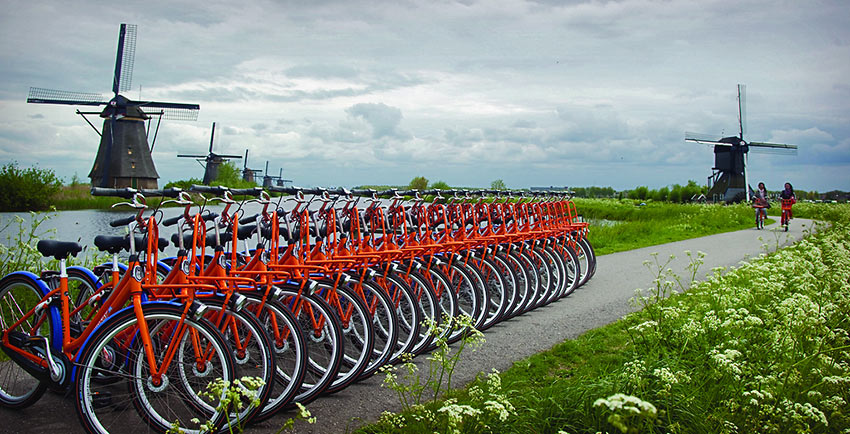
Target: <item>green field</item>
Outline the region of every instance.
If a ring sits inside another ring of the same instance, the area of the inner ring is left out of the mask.
[[[548,351],[518,362],[504,373],[482,376],[465,388],[449,392],[444,398],[399,414],[385,414],[378,423],[361,428],[358,433],[422,433],[445,432],[470,433],[801,433],[829,433],[850,432],[850,332],[850,205],[804,205],[796,209],[796,216],[829,220],[831,227],[787,248],[733,270],[715,270],[713,276],[684,293],[676,294],[664,282],[633,300],[645,308],[608,326],[589,331],[575,340],[567,340]],[[649,207],[639,211],[617,206],[602,218],[639,220],[651,213],[677,213]],[[678,216],[692,223],[703,211],[686,207]],[[582,202],[578,208],[602,216],[602,207]]]

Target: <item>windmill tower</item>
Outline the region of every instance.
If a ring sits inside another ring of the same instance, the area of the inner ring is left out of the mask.
[[[105,106],[101,112],[78,112],[101,137],[95,161],[89,175],[93,186],[120,188],[124,187],[145,188],[157,188],[158,175],[151,156],[153,143],[149,145],[145,124],[154,116],[158,117],[156,132],[162,119],[187,120],[196,120],[199,108],[198,104],[190,104],[131,100],[118,93],[128,91],[131,87],[136,41],[137,25],[121,24],[112,86],[113,97],[107,102],[102,95],[94,93],[72,92],[33,87],[29,91],[27,103],[87,106]],[[104,121],[99,132],[85,115],[99,115]]]
[[[263,188],[267,188],[272,186],[274,180],[279,179],[279,177],[275,177],[270,175],[268,169],[269,163],[268,159],[266,162],[263,180],[263,185],[262,183]]]
[[[292,182],[292,180],[287,179],[283,179],[282,172],[283,168],[280,168],[279,175],[277,176],[273,176],[269,175],[268,168],[269,163],[267,160],[265,168],[265,175],[263,178],[263,187],[266,188],[271,187],[273,184],[279,186],[283,186],[285,182]]]
[[[215,121],[212,125],[212,129],[208,154],[204,155],[178,154],[177,157],[182,158],[196,158],[199,163],[205,168],[204,176],[202,181],[204,185],[209,185],[218,178],[219,169],[222,164],[230,159],[240,159],[243,157],[239,155],[222,155],[214,153],[213,150],[215,135]]]
[[[708,178],[710,188],[707,196],[711,199],[715,198],[727,202],[750,201],[750,190],[746,167],[749,152],[760,153],[774,153],[790,155],[797,155],[797,145],[779,144],[760,142],[747,142],[744,138],[746,131],[746,89],[744,85],[738,84],[738,105],[739,135],[716,139],[716,136],[686,132],[684,141],[714,146],[715,162],[712,173]]]
[[[245,152],[244,164],[242,174],[242,179],[247,182],[255,183],[255,176],[263,171],[262,170],[254,169],[248,169],[248,148]]]

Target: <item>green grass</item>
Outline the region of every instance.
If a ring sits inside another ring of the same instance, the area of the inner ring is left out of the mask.
[[[606,254],[704,236],[754,227],[754,210],[745,204],[729,205],[679,204],[649,201],[643,206],[638,205],[641,201],[605,199],[574,199],[579,214],[586,219],[605,219],[621,223],[605,226],[591,226],[589,238],[598,254]]]
[[[425,433],[454,431],[460,433],[595,433],[599,432],[658,433],[829,433],[850,432],[850,305],[850,205],[818,205],[800,207],[797,217],[828,218],[832,226],[787,248],[732,270],[716,270],[712,277],[681,294],[664,265],[655,266],[659,284],[632,300],[643,309],[614,323],[558,344],[551,350],[517,362],[502,375],[499,390],[485,386],[493,383],[492,377],[478,379],[465,388],[448,393],[445,400],[429,403],[414,412],[382,416],[378,423],[361,428],[358,433]],[[502,402],[500,408],[486,403]]]

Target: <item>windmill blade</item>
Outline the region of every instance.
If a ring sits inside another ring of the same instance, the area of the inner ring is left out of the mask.
[[[153,108],[161,109],[162,116],[164,119],[175,120],[182,120],[193,121],[197,120],[199,108],[201,107],[197,104],[172,103],[164,102],[140,101],[133,101],[128,103],[128,105],[135,105],[141,108],[148,114],[154,114],[154,111],[148,111],[148,109]]]
[[[213,153],[210,155],[214,155],[214,156],[219,158],[236,159],[242,159],[242,156],[240,155],[229,155],[217,154]]]
[[[211,155],[212,154],[213,144],[214,144],[215,132],[215,127],[216,123],[214,121],[212,124],[212,129],[211,133],[209,149],[208,151]]]
[[[116,95],[131,88],[135,54],[137,25],[122,23],[120,26],[118,45],[116,56],[115,70],[114,70],[112,91]]]
[[[182,154],[178,154],[177,157],[196,158],[205,158],[208,156],[206,155],[196,155]]]
[[[718,141],[714,136],[700,133],[686,132],[685,135],[685,141],[688,142],[698,143],[708,145],[731,146],[731,144]]]
[[[739,137],[743,140],[744,136],[747,131],[746,124],[746,86],[738,83],[738,91],[739,113]]]
[[[34,87],[30,87],[27,101],[28,103],[51,104],[78,105],[85,105],[96,106],[106,104],[106,102],[101,94],[91,93],[65,91]]]
[[[760,142],[751,142],[749,145],[749,150],[756,153],[769,154],[792,155],[797,155],[798,148],[796,145],[780,144]]]

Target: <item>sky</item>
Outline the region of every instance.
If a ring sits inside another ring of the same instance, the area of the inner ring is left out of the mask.
[[[175,157],[178,153],[206,154],[212,123],[216,123],[215,153],[243,155],[248,149],[248,167],[278,174],[300,186],[406,185],[416,175],[455,186],[484,187],[499,178],[510,188],[537,186],[609,186],[622,190],[645,184],[653,189],[694,180],[704,185],[714,163],[712,147],[683,141],[686,130],[719,137],[738,134],[737,84],[746,84],[746,140],[798,145],[798,155],[749,154],[749,177],[777,190],[786,181],[803,190],[850,190],[850,2],[843,0],[804,0],[440,1],[220,1],[149,0],[142,2],[0,0],[0,162],[53,169],[61,178],[87,180],[99,144],[99,136],[75,111],[78,106],[26,104],[29,87],[100,93],[109,99],[120,23],[138,24],[134,72],[128,98],[201,104],[197,121],[163,120],[152,152],[161,183],[204,175],[198,161]]]

